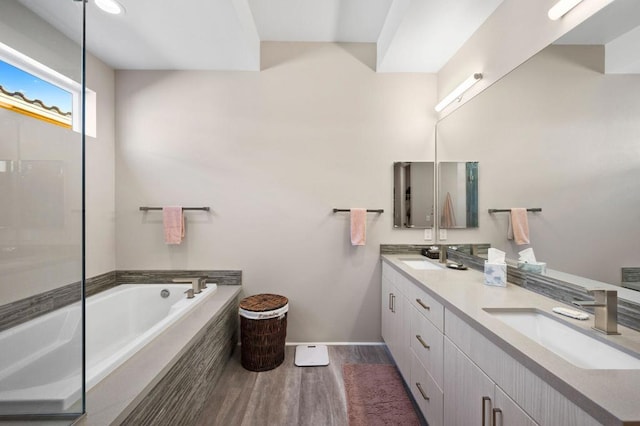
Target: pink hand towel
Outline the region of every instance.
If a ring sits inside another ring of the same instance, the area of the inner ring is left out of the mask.
[[[451,196],[449,192],[447,192],[445,199],[441,221],[441,228],[452,228],[456,226],[456,222],[454,209]]]
[[[357,246],[364,246],[366,241],[366,209],[362,208],[350,208],[351,232],[351,241],[352,245]]]
[[[517,245],[524,245],[530,243],[529,236],[529,228],[526,208],[512,208],[509,217],[508,239],[515,240]]]
[[[168,206],[163,208],[163,222],[165,241],[168,244],[180,244],[185,234],[184,231],[184,218],[183,211],[181,206]]]

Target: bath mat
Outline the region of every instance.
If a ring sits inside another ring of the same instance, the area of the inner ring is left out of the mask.
[[[346,393],[348,418],[350,426],[399,425],[420,425],[420,421],[408,396],[395,366],[387,364],[346,364],[342,367]]]

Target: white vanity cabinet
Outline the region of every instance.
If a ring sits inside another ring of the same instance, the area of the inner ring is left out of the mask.
[[[467,405],[476,406],[481,418],[482,397],[489,397],[492,401],[485,400],[487,418],[483,424],[494,426],[490,421],[489,414],[495,408],[501,410],[496,413],[497,425],[569,425],[592,426],[601,424],[555,389],[529,370],[452,312],[446,308],[445,313],[445,367],[444,371],[445,383],[445,423],[453,425],[473,424],[456,422],[460,417],[459,411],[469,411],[461,408]],[[488,389],[483,389],[483,394],[472,393],[464,387],[474,388],[474,380],[479,382],[478,377],[467,383],[455,376],[477,377],[480,373],[494,385],[494,394]]]
[[[411,351],[417,358],[424,367],[431,375],[436,383],[442,388],[443,384],[443,345],[444,337],[441,331],[418,311],[413,307],[411,307],[410,322],[410,335],[409,333]]]
[[[445,424],[443,420],[443,345],[444,307],[411,280],[383,262],[382,267],[382,335],[402,375],[430,426],[436,426]]]
[[[473,424],[487,426],[533,426],[538,425],[514,402],[475,364],[447,338],[445,338],[444,349],[445,366],[444,371],[446,394],[444,400],[444,418],[448,426],[464,426]]]
[[[470,425],[499,426],[567,425],[594,426],[601,424],[541,378],[532,372],[457,314],[438,300],[416,279],[410,278],[383,260],[382,265],[382,335],[408,387],[429,425],[465,426]]]
[[[400,280],[401,275],[383,262],[381,305],[382,327],[382,336],[388,347],[403,377],[409,377],[410,373],[410,359],[408,349],[409,317],[409,304],[405,296],[402,288],[406,283]]]
[[[414,398],[425,418],[428,422],[429,426],[440,426],[444,425],[443,412],[443,406],[444,394],[440,386],[438,386],[431,376],[420,362],[415,354],[411,354],[411,365],[410,380],[407,380],[407,384],[410,388]]]

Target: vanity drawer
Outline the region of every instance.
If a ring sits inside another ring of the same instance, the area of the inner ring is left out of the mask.
[[[416,284],[409,282],[410,286],[407,290],[407,296],[412,304],[418,312],[430,321],[442,332],[444,332],[444,306],[441,304],[423,290]]]
[[[416,307],[411,307],[410,326],[410,345],[413,352],[438,385],[443,387],[443,356],[444,336],[433,324],[417,311]]]
[[[414,353],[411,357],[411,374],[409,386],[416,402],[424,416],[430,426],[443,426],[444,404],[444,397],[443,392],[424,368]]]

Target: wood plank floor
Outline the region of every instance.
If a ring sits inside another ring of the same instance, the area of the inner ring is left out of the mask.
[[[375,363],[388,364],[392,362],[384,346],[329,346],[330,365],[325,367],[295,367],[294,362],[295,347],[287,346],[284,363],[274,370],[258,373],[245,370],[240,364],[240,349],[238,348],[228,363],[214,391],[205,404],[205,408],[197,422],[197,426],[252,426],[275,425],[344,426],[348,425],[345,393],[341,367],[346,363]]]

